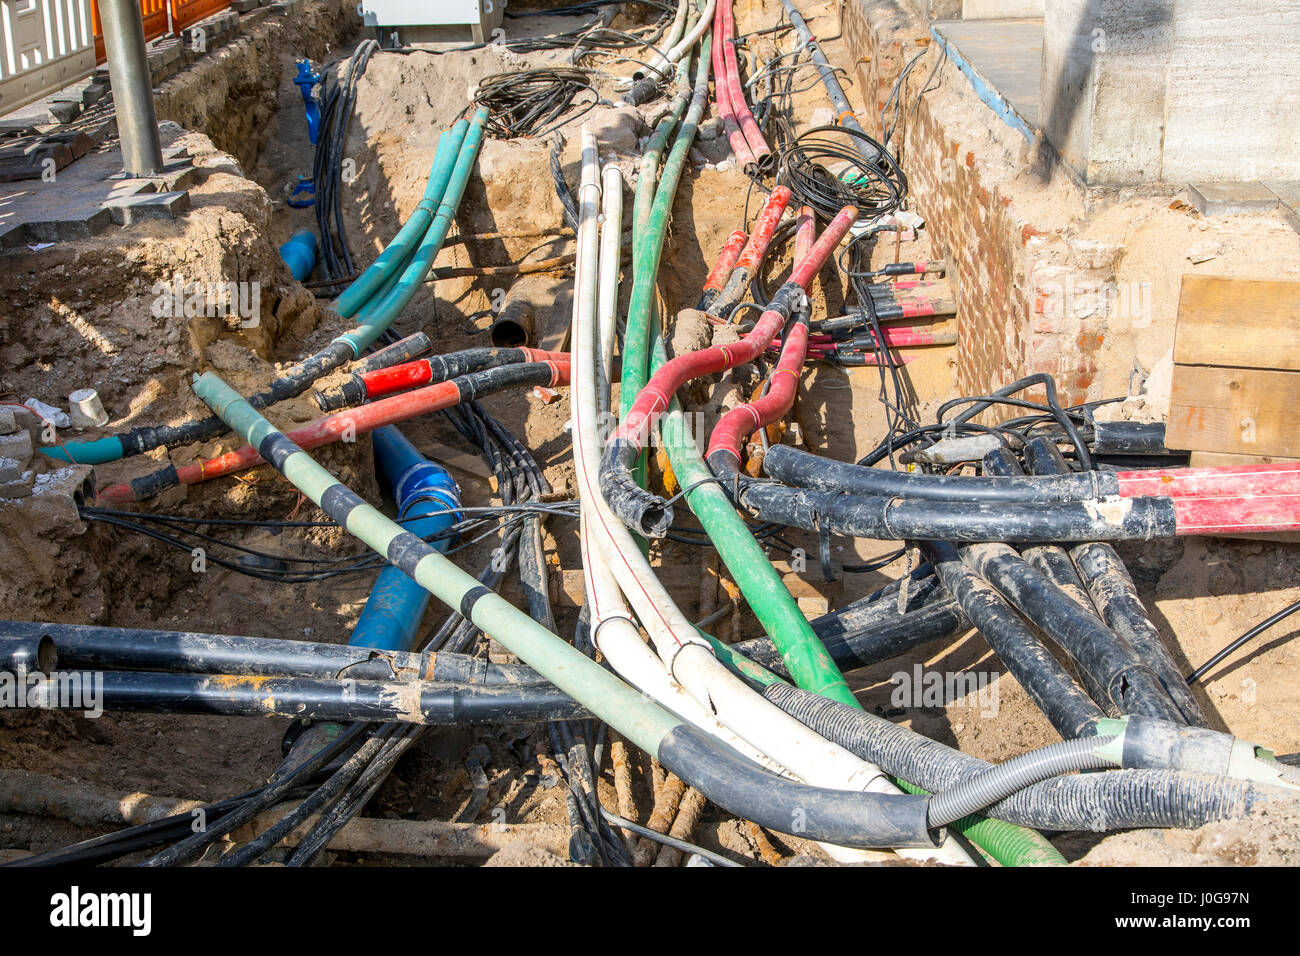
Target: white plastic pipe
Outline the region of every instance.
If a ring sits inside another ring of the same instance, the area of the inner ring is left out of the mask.
[[[595,175],[597,152],[594,134],[583,130],[583,177],[579,195],[580,211],[572,336],[574,363],[571,382],[575,468],[584,521],[584,579],[597,606],[593,606],[594,640],[609,642],[622,665],[633,669],[623,677],[651,692],[666,692],[631,645],[632,640],[644,648],[624,606],[608,593],[610,576],[632,605],[671,675],[685,687],[695,706],[691,710],[716,716],[721,725],[749,744],[745,752],[759,751],[809,783],[840,789],[897,792],[878,768],[825,739],[757,694],[716,660],[711,648],[679,610],[631,536],[600,493],[598,483],[600,444],[594,426],[598,407],[596,365],[597,303],[601,298],[591,279],[602,272],[594,254],[597,244],[593,226],[600,192]],[[955,862],[954,845],[935,851],[909,851],[906,855]],[[837,860],[866,859],[861,851],[827,847]],[[616,261],[607,258],[602,279],[616,278]],[[611,656],[611,665],[622,672]]]
[[[719,724],[668,673],[662,661],[644,641],[602,554],[592,543],[589,520],[595,476],[584,471],[586,461],[599,460],[600,438],[599,406],[608,406],[607,385],[613,356],[597,352],[598,311],[612,341],[617,301],[597,306],[598,273],[603,273],[616,295],[621,253],[622,176],[615,166],[605,170],[604,213],[600,214],[601,189],[596,177],[599,163],[595,136],[584,128],[582,135],[582,178],[579,190],[579,224],[576,237],[575,284],[571,338],[575,361],[584,373],[572,379],[573,445],[589,449],[592,457],[575,454],[582,511],[580,537],[586,596],[591,620],[593,641],[613,668],[631,684],[687,720],[722,739],[769,770],[782,773],[784,769]],[[596,228],[603,217],[605,242],[600,243],[598,259]],[[603,383],[596,374],[598,364],[606,371]]]
[[[717,0],[707,0],[706,6],[693,26],[680,41],[667,51],[664,55],[656,57],[650,64],[657,70],[663,71],[669,64],[676,63],[686,54],[711,26]]]

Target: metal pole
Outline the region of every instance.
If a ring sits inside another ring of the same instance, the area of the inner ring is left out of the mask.
[[[100,16],[111,79],[112,91],[125,172],[129,175],[142,177],[161,175],[164,165],[153,100],[152,82],[148,64],[142,17],[137,0],[99,0]]]

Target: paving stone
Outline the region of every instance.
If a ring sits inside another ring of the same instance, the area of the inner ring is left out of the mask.
[[[164,219],[173,219],[190,208],[189,192],[175,191],[105,200],[104,206],[111,213],[113,221],[121,225],[131,225],[137,222]]]
[[[1203,216],[1222,216],[1254,212],[1275,207],[1278,203],[1278,196],[1262,183],[1253,181],[1238,183],[1193,183],[1187,188],[1193,204]]]

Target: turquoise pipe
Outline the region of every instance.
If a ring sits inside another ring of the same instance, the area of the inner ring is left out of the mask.
[[[347,342],[357,357],[378,338],[415,294],[437,252],[435,248],[418,278],[408,278],[408,271],[417,270],[411,258],[423,249],[428,254],[427,240],[438,215],[443,213],[445,193],[458,174],[464,172],[455,201],[446,215],[437,247],[442,244],[476,157],[487,112],[481,110],[474,116],[479,133],[467,162],[461,162],[465,141],[471,131],[472,121],[461,120],[440,137],[425,194],[416,211],[376,260],[334,303],[335,310],[346,319],[366,307],[357,330],[333,340]],[[41,453],[56,460],[96,465],[123,459],[125,450],[119,437],[110,436],[93,440],[40,448]],[[381,303],[384,310],[375,311]]]
[[[333,307],[340,316],[347,318],[355,314],[374,294],[391,274],[399,273],[427,231],[446,191],[469,128],[468,120],[460,120],[440,136],[425,191],[415,210],[393,239],[363,273],[335,300]]]
[[[397,283],[382,299],[370,299],[356,315],[358,328],[337,337],[334,341],[348,343],[357,358],[380,336],[420,289],[445,241],[476,162],[483,137],[488,111],[483,108],[477,110],[471,120],[445,192],[428,228]]]

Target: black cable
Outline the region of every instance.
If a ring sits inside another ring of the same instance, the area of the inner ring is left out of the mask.
[[[521,137],[542,137],[589,112],[601,99],[591,83],[591,72],[577,67],[552,67],[531,69],[491,75],[479,81],[471,100],[473,107],[486,107],[489,112],[486,129],[490,135],[502,139]],[[576,99],[584,92],[590,95],[578,112],[561,119],[574,108]]]
[[[1215,666],[1231,654],[1268,629],[1300,610],[1300,601],[1297,601],[1257,624],[1234,640],[1187,676],[1185,681],[1190,685],[1200,680]]]
[[[868,135],[841,126],[820,126],[800,134],[779,152],[778,181],[791,189],[795,202],[811,206],[824,221],[830,221],[844,206],[853,205],[859,208],[860,218],[869,219],[885,215],[898,208],[908,192],[907,178],[888,150]],[[875,162],[867,161],[857,147],[861,143],[878,152],[880,159]]]

